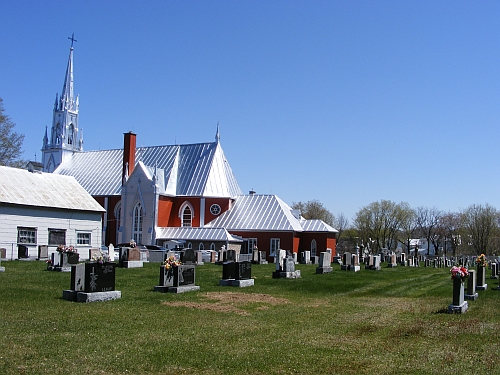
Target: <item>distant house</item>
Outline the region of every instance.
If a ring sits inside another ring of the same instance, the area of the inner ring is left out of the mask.
[[[101,221],[102,214],[105,210],[93,199],[73,177],[39,172],[30,172],[26,170],[0,166],[0,248],[6,249],[6,257],[10,259],[34,257],[38,256],[38,245],[47,245],[49,253],[55,251],[58,245],[74,246],[85,257],[90,247],[101,247],[102,226]]]

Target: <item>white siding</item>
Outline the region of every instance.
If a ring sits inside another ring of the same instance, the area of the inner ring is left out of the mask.
[[[0,205],[0,247],[7,248],[7,258],[17,258],[17,239],[18,227],[30,227],[37,229],[37,241],[36,245],[28,245],[30,258],[38,256],[38,245],[48,245],[48,230],[49,228],[66,230],[66,245],[72,245],[76,247],[82,259],[88,258],[88,248],[100,248],[101,244],[101,212],[75,211],[52,209],[48,209],[9,205]],[[91,233],[91,245],[76,245],[77,239],[77,232],[80,231]],[[48,248],[50,253],[56,250],[55,245]]]

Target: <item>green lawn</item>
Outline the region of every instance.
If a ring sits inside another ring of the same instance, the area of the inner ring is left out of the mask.
[[[167,294],[152,292],[159,279],[159,264],[146,264],[142,269],[117,269],[116,289],[122,291],[122,298],[114,301],[85,304],[62,300],[62,291],[69,288],[71,274],[45,271],[45,262],[1,262],[7,271],[0,274],[0,374],[125,374],[456,374],[491,374],[500,372],[500,293],[497,280],[487,279],[489,290],[480,292],[478,300],[469,302],[469,311],[459,316],[444,313],[452,299],[452,283],[447,269],[397,267],[376,272],[362,269],[357,273],[342,271],[337,264],[331,274],[316,275],[314,265],[298,265],[302,279],[272,279],[273,265],[254,265],[252,271],[256,286],[246,288],[218,287],[223,267],[210,264],[196,267],[196,282],[201,291],[181,294]]]

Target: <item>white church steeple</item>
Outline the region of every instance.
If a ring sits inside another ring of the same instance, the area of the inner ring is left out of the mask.
[[[67,38],[71,40],[70,52],[62,91],[60,97],[56,92],[56,97],[54,105],[52,126],[49,138],[47,128],[43,139],[42,156],[43,172],[53,172],[55,168],[68,158],[75,152],[83,151],[83,132],[79,131],[78,125],[79,97],[74,95],[73,82],[73,45],[76,40],[73,35]]]

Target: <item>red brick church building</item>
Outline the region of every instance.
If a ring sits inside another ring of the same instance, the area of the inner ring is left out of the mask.
[[[306,220],[275,195],[243,194],[221,147],[218,126],[214,142],[205,143],[142,147],[136,147],[136,134],[129,132],[124,134],[124,144],[122,149],[92,151],[83,151],[83,136],[78,129],[79,99],[73,94],[73,47],[71,47],[62,93],[55,100],[50,138],[46,128],[42,151],[43,171],[72,176],[104,207],[102,236],[104,244],[128,243],[133,238],[137,243],[167,245],[174,242],[202,250],[218,250],[223,243],[227,247],[235,246],[245,253],[255,247],[273,257],[279,248],[296,252],[310,250],[313,256],[329,248],[335,253],[337,230],[319,220]]]

